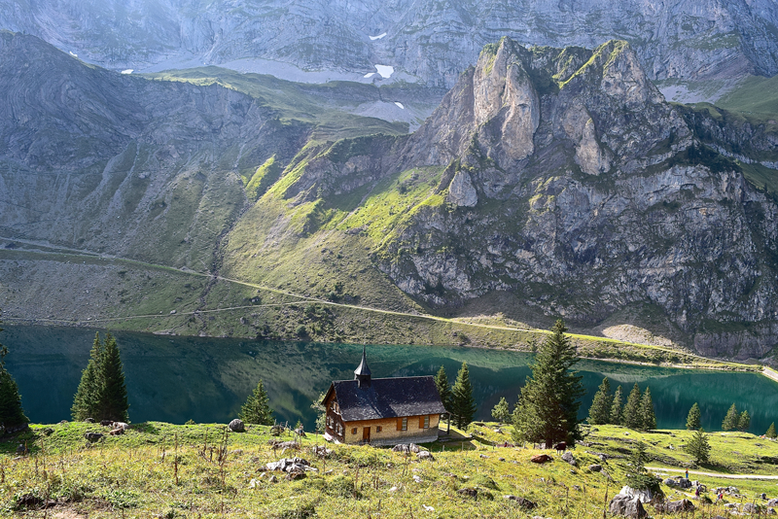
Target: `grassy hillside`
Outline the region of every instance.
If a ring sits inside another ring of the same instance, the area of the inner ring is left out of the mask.
[[[314,455],[313,448],[325,444],[319,435],[308,435],[296,449],[284,450],[273,446],[273,441],[290,441],[293,436],[271,437],[267,427],[250,425],[246,433],[227,433],[223,425],[173,425],[151,422],[134,425],[126,434],[89,444],[83,436],[86,431],[108,432],[95,424],[73,423],[33,427],[32,432],[4,439],[0,446],[0,498],[3,517],[60,517],[73,519],[111,517],[218,518],[227,517],[288,518],[344,516],[371,517],[601,517],[604,506],[624,484],[626,457],[637,439],[647,442],[651,465],[662,467],[657,474],[690,468],[690,479],[699,479],[708,489],[699,500],[692,500],[705,516],[725,514],[727,503],[766,503],[758,495],[776,496],[775,481],[726,479],[730,473],[775,474],[778,444],[747,434],[710,435],[713,451],[713,464],[697,468],[678,447],[691,436],[688,431],[659,431],[644,434],[613,426],[590,428],[584,441],[572,451],[578,465],[574,467],[560,459],[556,452],[517,447],[495,447],[509,439],[509,427],[495,433],[496,424],[472,425],[471,435],[454,429],[447,442],[432,444],[433,462],[379,448],[326,445],[332,451],[325,456]],[[287,480],[282,472],[263,472],[266,463],[293,456],[307,460],[312,468],[303,479]],[[738,492],[725,495],[724,503],[709,504],[717,487],[737,486]],[[661,486],[669,499],[693,498],[693,493]],[[554,461],[540,465],[529,462],[531,455],[549,453]],[[16,458],[18,444],[26,445],[31,454]],[[504,496],[522,497],[532,503],[523,505]],[[647,504],[648,512],[655,517],[665,516]],[[694,475],[695,470],[720,474],[716,476]],[[598,464],[602,472],[589,467]]]
[[[775,118],[778,113],[778,75],[771,78],[756,76],[750,76],[744,80],[733,90],[716,101],[716,105],[727,110],[745,113],[762,119],[767,118]]]
[[[418,120],[413,120],[417,124],[433,110],[443,93],[412,84],[396,84],[378,87],[370,84],[343,82],[332,82],[324,84],[307,84],[290,82],[269,75],[238,72],[213,66],[182,70],[176,70],[153,74],[143,74],[145,78],[168,81],[183,81],[199,85],[216,84],[245,93],[259,100],[262,105],[275,110],[282,121],[292,119],[313,124],[316,128],[313,134],[314,140],[330,140],[382,133],[393,135],[407,133],[409,125],[405,122],[391,122],[377,117],[361,116],[352,114],[361,104],[381,101],[390,103],[401,102],[405,110],[412,112]]]

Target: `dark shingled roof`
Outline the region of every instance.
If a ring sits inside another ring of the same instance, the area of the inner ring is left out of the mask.
[[[439,395],[432,376],[408,377],[372,379],[370,387],[358,388],[358,381],[354,380],[333,382],[330,391],[334,390],[344,422],[400,417],[416,416],[432,414],[442,414],[446,412]]]

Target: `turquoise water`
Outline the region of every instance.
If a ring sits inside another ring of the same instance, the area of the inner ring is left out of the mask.
[[[262,377],[278,419],[295,423],[299,418],[310,429],[316,417],[309,404],[318,394],[327,390],[332,380],[351,379],[361,357],[362,345],[355,345],[160,336],[120,332],[115,334],[122,353],[130,404],[130,419],[135,422],[153,420],[182,423],[190,419],[200,422],[226,422],[235,417],[245,399]],[[576,365],[587,390],[580,412],[585,417],[595,392],[604,375],[610,377],[613,389],[621,383],[626,395],[636,381],[643,390],[650,385],[660,428],[684,427],[687,412],[695,401],[700,404],[705,430],[718,430],[729,406],[733,403],[752,414],[751,432],[762,434],[773,420],[778,422],[778,384],[756,374],[698,371],[625,365],[583,360]],[[51,423],[70,418],[70,406],[93,341],[95,330],[67,328],[5,326],[0,341],[10,349],[6,365],[18,382],[28,417],[34,422]],[[460,347],[367,346],[368,361],[374,377],[434,375],[443,364],[452,383],[463,360],[468,363],[481,419],[490,419],[490,410],[503,395],[512,405],[529,372],[530,354]]]

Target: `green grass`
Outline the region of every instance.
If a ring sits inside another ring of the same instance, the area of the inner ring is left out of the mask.
[[[750,114],[762,118],[775,118],[778,114],[778,76],[767,78],[759,76],[749,76],[735,89],[716,101],[716,105],[727,110]]]
[[[449,441],[430,445],[435,461],[419,461],[414,457],[370,447],[327,445],[333,451],[324,458],[313,455],[312,447],[324,444],[320,436],[308,434],[298,450],[283,452],[270,444],[271,439],[291,440],[293,436],[271,437],[267,426],[249,426],[245,433],[230,433],[219,424],[174,425],[150,422],[134,425],[127,433],[90,444],[82,437],[86,431],[108,432],[96,424],[68,423],[50,426],[34,425],[30,432],[0,440],[0,517],[87,517],[274,518],[321,517],[340,515],[355,517],[473,517],[518,518],[536,515],[543,517],[601,517],[603,504],[624,484],[625,455],[639,439],[649,444],[650,465],[683,468],[690,465],[689,457],[677,447],[691,435],[686,431],[662,431],[641,433],[614,426],[590,428],[583,443],[571,451],[579,464],[570,467],[553,451],[494,446],[510,439],[510,426],[502,426],[503,433],[496,432],[497,424],[470,425],[469,433],[454,429]],[[767,473],[772,466],[756,462],[766,456],[778,457],[778,444],[739,433],[725,436],[711,435],[714,463],[705,471]],[[314,469],[303,480],[289,481],[277,472],[275,482],[260,469],[268,462],[295,455],[309,461]],[[719,486],[737,486],[748,503],[763,491],[774,498],[775,482],[690,476],[705,483],[711,491]],[[47,511],[22,505],[23,495],[57,502]],[[504,495],[522,496],[538,505],[533,511],[522,510]],[[541,452],[553,455],[554,461],[541,465],[529,462],[530,457]],[[722,505],[705,505],[705,516],[724,512]],[[663,485],[664,492],[671,498],[691,497]],[[478,490],[479,499],[464,496],[457,491],[466,488]],[[16,447],[25,443],[31,453],[17,458]],[[591,464],[602,464],[604,472],[589,471]],[[609,458],[604,463],[597,454],[605,453]],[[648,507],[654,517],[664,516]],[[725,501],[741,501],[728,496]]]
[[[390,122],[376,118],[353,115],[349,111],[361,103],[381,99],[385,89],[369,84],[342,82],[332,82],[322,85],[312,85],[296,83],[261,74],[246,74],[218,67],[210,66],[190,69],[169,71],[152,74],[143,74],[147,79],[169,81],[181,81],[203,86],[217,84],[246,94],[258,100],[260,104],[274,111],[281,120],[296,120],[311,124],[314,128],[312,139],[317,140],[334,140],[381,133],[391,135],[406,134],[408,130],[408,123]],[[421,88],[407,85],[406,88]]]

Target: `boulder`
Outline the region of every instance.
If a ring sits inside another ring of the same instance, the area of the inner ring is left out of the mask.
[[[95,420],[92,418],[85,418],[84,421],[86,423],[95,423]]]
[[[623,494],[617,494],[612,500],[609,505],[609,510],[612,515],[619,515],[636,519],[642,519],[648,516],[639,498]]]
[[[637,490],[625,485],[620,491],[619,494],[638,499],[643,503],[649,503],[654,501],[654,496],[650,490]]]
[[[316,470],[312,468],[307,460],[296,457],[294,458],[283,458],[276,462],[266,463],[265,470],[270,471],[282,471],[288,473],[296,471],[300,471],[304,472],[310,470]]]
[[[113,421],[111,420],[101,420],[100,425],[104,427],[112,426],[113,425]]]
[[[118,427],[113,429],[108,433],[113,436],[124,434],[125,431],[124,428]]]
[[[417,458],[420,460],[425,460],[434,461],[434,457],[433,456],[430,452],[425,450],[426,451],[421,451],[417,454]]]
[[[753,514],[762,514],[763,510],[761,505],[753,503],[745,503],[740,510],[742,513]]]
[[[231,421],[228,426],[231,431],[236,432],[244,432],[245,430],[244,422],[241,420],[236,418]]]
[[[465,487],[465,488],[460,489],[456,492],[461,496],[466,497],[477,499],[478,495],[478,490],[474,488]]]
[[[506,495],[502,497],[507,500],[515,502],[519,507],[526,511],[530,511],[537,507],[537,504],[525,498],[518,496],[510,495]]]
[[[398,444],[391,448],[391,452],[407,453],[411,452],[410,451],[408,444]]]
[[[680,513],[693,511],[697,508],[690,500],[686,499],[676,501],[669,501],[665,503],[661,508],[665,513]]]
[[[668,478],[664,480],[664,484],[672,488],[687,489],[692,487],[692,484],[690,480],[684,477],[676,476],[677,477]]]
[[[535,463],[541,464],[553,461],[553,459],[550,455],[544,454],[540,454],[542,455],[536,455],[531,457],[530,462]]]
[[[303,479],[307,476],[304,469],[298,469],[300,468],[289,471],[285,477],[286,480],[292,481],[296,480]]]
[[[410,443],[408,447],[411,453],[419,453],[421,449],[415,444],[414,443]]]
[[[567,462],[568,463],[572,466],[576,467],[577,465],[577,461],[571,452],[570,453],[569,451],[564,453],[561,457],[562,460]]]
[[[776,499],[772,499],[767,502],[767,506],[772,507],[778,507],[778,498],[774,498]]]
[[[16,454],[20,455],[23,454],[27,454],[28,450],[25,444],[19,444],[16,449]]]
[[[54,429],[53,429],[49,427],[43,429],[39,432],[45,436],[49,436],[54,433]]]
[[[90,443],[94,443],[101,440],[103,438],[103,434],[94,432],[86,432],[84,435],[85,439],[87,439]]]
[[[588,470],[592,472],[598,472],[602,471],[602,466],[598,464],[591,464],[590,466],[589,464]]]

